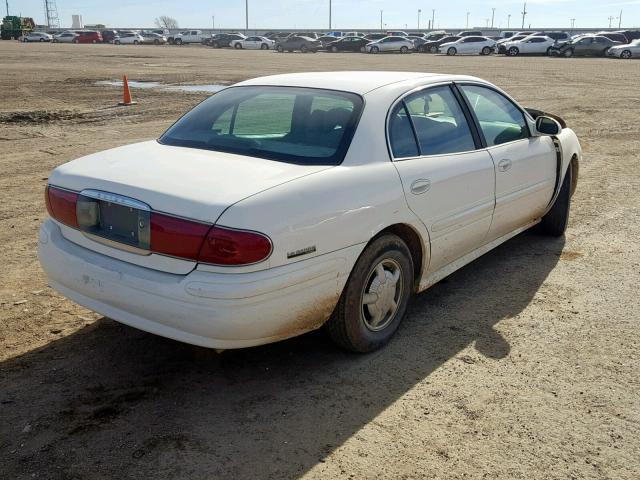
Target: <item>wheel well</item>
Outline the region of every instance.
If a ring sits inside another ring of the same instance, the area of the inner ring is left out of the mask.
[[[424,253],[423,255],[423,243],[418,233],[411,227],[405,224],[396,224],[385,228],[376,235],[370,242],[382,235],[386,233],[391,233],[401,238],[407,245],[411,253],[414,269],[414,288],[416,288],[420,281],[422,273]]]

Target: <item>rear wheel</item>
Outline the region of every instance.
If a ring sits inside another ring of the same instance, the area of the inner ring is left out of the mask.
[[[404,316],[412,290],[413,280],[413,265],[409,249],[399,237],[391,234],[385,234],[374,240],[365,250],[356,263],[345,286],[337,306],[326,326],[328,333],[336,343],[346,349],[356,352],[370,352],[383,346],[393,336]]]
[[[630,59],[632,56],[632,52],[629,50],[625,50],[620,54],[620,58],[625,59]]]
[[[436,46],[431,46],[430,48],[429,46],[429,51],[434,54],[438,52],[438,47]]]
[[[309,50],[307,46],[305,45],[303,45],[300,49],[302,53],[308,53]]]
[[[154,42],[155,45],[159,45],[160,43],[159,39],[155,39]]]
[[[447,55],[451,56],[455,56],[457,53],[457,52],[456,48],[452,47],[450,47],[447,51]]]
[[[331,52],[336,53],[338,52],[338,50],[337,46],[332,46],[331,48]]]
[[[552,236],[562,236],[566,230],[569,218],[571,198],[572,178],[572,165],[570,164],[568,168],[559,193],[551,210],[541,219],[540,227],[543,233]]]

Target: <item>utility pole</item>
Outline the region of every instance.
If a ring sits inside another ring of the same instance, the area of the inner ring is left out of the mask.
[[[614,19],[613,15],[608,17],[609,23],[609,29],[613,28],[612,27],[612,22]]]
[[[470,12],[467,12],[466,15],[466,27],[468,30],[469,26],[469,18]]]
[[[618,18],[619,22],[618,27],[618,29],[621,29],[622,14],[622,10],[621,10]]]
[[[431,26],[435,31],[435,9],[432,9],[432,15]]]
[[[9,7],[8,0],[6,0],[6,15],[9,16]]]
[[[380,30],[382,31],[384,30],[383,25],[383,10],[380,10]]]
[[[245,0],[245,29],[246,33],[248,31],[249,19],[249,9],[248,0]]]
[[[492,11],[491,26],[492,30],[494,27],[494,22],[495,10],[497,9],[493,8],[492,7]]]
[[[523,11],[521,12],[522,14],[522,29],[524,29],[525,22],[525,18],[528,12],[526,10],[526,3],[525,1]]]
[[[417,30],[420,31],[420,21],[421,9],[418,9],[418,15]]]
[[[507,29],[511,28],[510,27],[510,22],[511,14],[508,14]]]
[[[332,0],[329,0],[329,30],[332,30]]]
[[[573,18],[571,20],[571,29],[573,30],[575,26],[575,22],[576,20],[577,19]]]

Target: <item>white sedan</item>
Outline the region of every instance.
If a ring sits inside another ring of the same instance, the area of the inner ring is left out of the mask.
[[[507,55],[512,56],[517,56],[521,54],[541,54],[548,55],[550,50],[556,43],[555,39],[545,36],[530,36],[523,39],[515,41],[507,42],[503,44],[506,50]]]
[[[361,353],[379,348],[391,338],[404,316],[410,295],[425,289],[536,223],[548,235],[561,236],[566,228],[582,150],[576,136],[560,119],[521,107],[503,91],[486,81],[470,76],[398,72],[326,72],[277,75],[245,81],[225,89],[195,107],[156,140],[129,145],[87,156],[55,168],[48,181],[46,197],[50,218],[43,222],[39,236],[39,258],[51,286],[77,303],[127,325],[187,343],[221,349],[247,347],[285,339],[324,326],[338,345]]]
[[[443,52],[450,56],[461,54],[490,55],[496,46],[496,42],[490,38],[478,36],[469,36],[467,37],[463,37],[453,42],[446,43],[439,45],[439,52]]]
[[[622,45],[617,45],[612,47],[607,51],[607,55],[613,57],[621,58],[623,59],[640,58],[640,39],[637,39],[628,44]]]
[[[382,52],[394,52],[407,53],[415,49],[415,46],[412,40],[404,37],[391,35],[364,45],[365,52],[376,54]]]
[[[47,33],[41,32],[32,32],[22,37],[22,42],[50,42],[53,40],[53,36]]]
[[[234,48],[239,49],[259,49],[266,50],[273,49],[275,42],[265,37],[259,36],[252,36],[244,39],[232,40],[229,45]]]

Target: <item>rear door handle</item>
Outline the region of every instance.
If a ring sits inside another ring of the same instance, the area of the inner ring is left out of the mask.
[[[509,159],[502,159],[498,164],[498,169],[499,171],[504,172],[510,169],[512,165],[512,161]]]
[[[427,192],[431,187],[431,183],[430,179],[417,179],[412,183],[410,188],[412,193],[416,195],[422,194]]]

